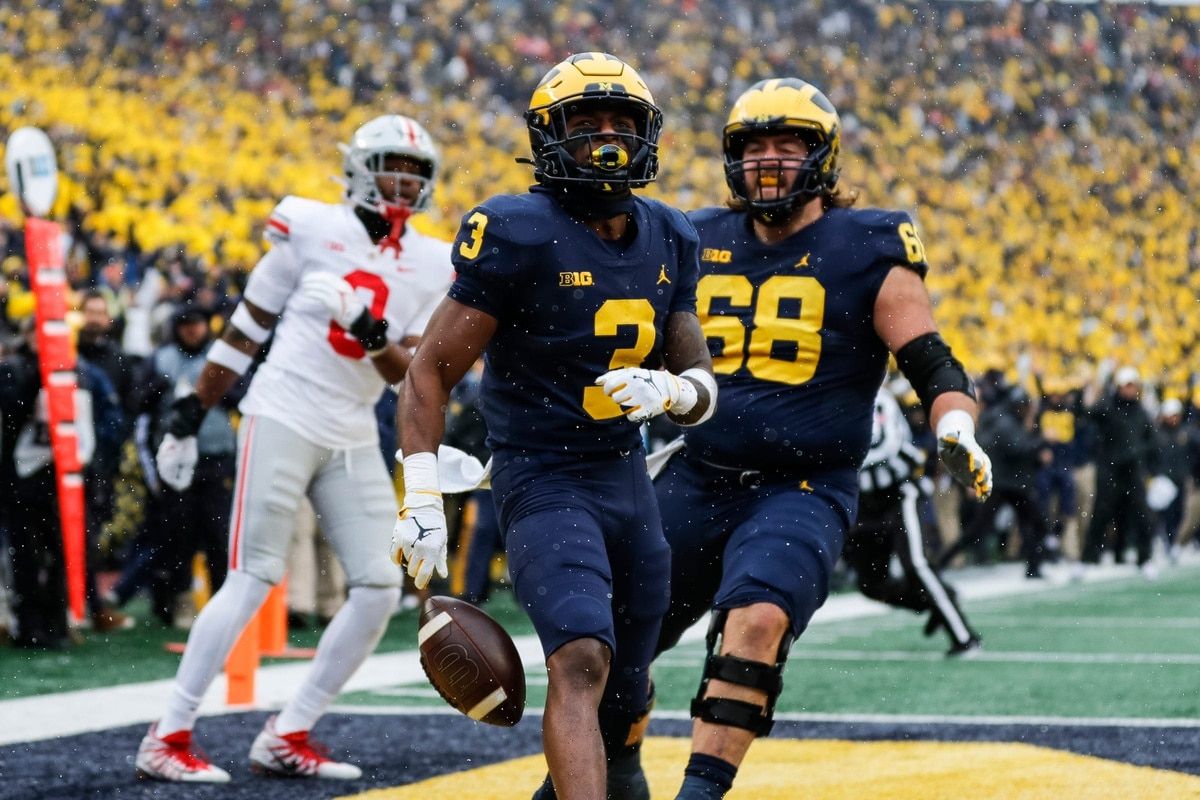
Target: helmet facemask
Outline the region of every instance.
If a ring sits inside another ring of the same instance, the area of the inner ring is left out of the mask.
[[[348,196],[355,205],[382,216],[388,216],[387,210],[403,207],[415,212],[427,209],[433,196],[433,166],[429,161],[415,157],[411,154],[386,150],[362,151],[355,152],[351,147],[345,157],[348,185]],[[388,169],[386,163],[389,157],[398,157],[408,159],[419,166],[420,172],[412,172],[405,169]],[[406,195],[413,194],[405,189],[415,183],[419,185],[419,189],[412,198]],[[386,192],[380,182],[394,186],[394,192]]]
[[[555,188],[579,187],[607,193],[622,194],[631,189],[644,187],[657,178],[658,168],[658,142],[662,128],[662,115],[657,107],[636,97],[598,94],[594,98],[588,96],[569,98],[542,109],[526,111],[535,168],[535,179],[544,186]],[[567,120],[582,110],[617,110],[630,116],[635,121],[634,132],[601,133],[596,130],[568,131]],[[574,155],[582,146],[591,157],[582,164]]]
[[[343,164],[348,200],[357,207],[384,217],[403,209],[411,213],[426,210],[431,203],[434,184],[440,164],[440,156],[432,139],[422,126],[413,119],[400,115],[385,115],[371,120],[356,130],[350,144],[339,146],[344,155]],[[414,180],[420,183],[420,189],[411,201],[395,195],[387,197],[379,185],[379,179],[386,179],[398,188],[402,181]],[[385,167],[388,156],[411,159],[419,167],[419,174]]]
[[[813,199],[831,193],[837,183],[836,152],[830,139],[820,129],[777,125],[769,123],[747,126],[726,135],[724,151],[726,181],[735,200],[745,205],[756,219],[767,225],[785,224],[795,211]],[[808,145],[808,155],[803,157],[787,157],[744,159],[744,153],[748,139],[756,134],[773,134],[794,133]],[[747,169],[758,171],[760,188],[773,177],[779,189],[774,199],[751,198],[745,176]],[[789,186],[784,186],[789,170],[798,171]]]

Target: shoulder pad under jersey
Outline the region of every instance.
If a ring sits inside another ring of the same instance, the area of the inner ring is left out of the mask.
[[[310,220],[327,218],[331,204],[290,195],[283,198],[275,207],[269,216],[265,225],[264,236],[273,244],[291,241],[299,232],[311,229]]]

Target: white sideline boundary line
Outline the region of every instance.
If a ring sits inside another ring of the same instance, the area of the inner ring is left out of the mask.
[[[1000,651],[984,649],[963,657],[959,663],[1041,664],[1131,665],[1184,666],[1200,665],[1200,654],[1144,653],[1084,653],[1029,651]],[[943,652],[898,650],[853,650],[812,647],[792,650],[791,659],[808,663],[836,661],[939,663],[947,660]],[[700,668],[704,662],[703,651],[692,654],[656,660],[655,665],[667,668]]]
[[[48,739],[140,723],[148,724],[160,716],[172,692],[173,680],[156,681],[58,693],[0,701],[0,745]],[[1036,582],[1023,578],[1023,564],[1006,564],[984,569],[967,570],[951,575],[962,599],[974,600],[1027,595],[1063,589],[1081,589],[1087,584],[1113,581],[1137,576],[1136,568],[1127,565],[1089,570],[1081,583],[1070,583],[1066,567],[1048,570],[1048,579]],[[300,687],[309,668],[309,663],[267,665],[258,670],[256,684],[258,699],[254,706],[231,706],[222,702],[227,689],[225,676],[220,674],[201,702],[200,714],[205,716],[260,709],[277,709]],[[344,692],[361,691],[426,680],[415,649],[371,656],[345,686]],[[889,614],[893,609],[855,594],[833,596],[812,620],[814,625]],[[527,669],[543,663],[544,657],[536,636],[528,635],[513,639]],[[683,635],[682,642],[703,640],[708,624],[704,618]],[[364,707],[351,706],[358,713],[368,713]]]
[[[1046,652],[1032,651],[991,651],[984,649],[969,656],[966,660],[971,662],[1045,664],[1184,665],[1200,665],[1200,654],[1095,653]],[[824,649],[807,649],[801,648],[793,653],[801,660],[811,662],[824,661],[942,662],[946,657],[940,652],[889,651]]]
[[[167,679],[133,684],[36,696],[0,702],[0,718],[6,722],[0,729],[0,745],[53,738],[138,723],[150,723],[160,716],[171,694],[174,680]],[[277,709],[301,686],[310,666],[309,662],[262,666],[256,674],[257,703],[250,706],[232,706],[222,702],[228,689],[225,674],[219,675],[205,696],[200,708],[201,716],[260,709]],[[415,650],[375,655],[368,659],[345,686],[344,692],[368,690],[427,680]],[[540,663],[543,654],[535,636],[521,636],[514,639],[524,663]]]
[[[999,612],[982,611],[971,615],[973,620],[977,619],[996,625],[1023,625],[1028,627],[1082,629],[1094,628],[1108,630],[1115,628],[1152,629],[1157,628],[1200,632],[1200,617],[1090,617],[1082,618],[1047,616],[1025,617]]]
[[[966,716],[960,715],[865,714],[806,712],[777,712],[773,718],[784,721],[853,724],[998,726],[1103,727],[1164,728],[1187,729],[1200,728],[1200,720],[1179,718],[1070,717],[1015,715]],[[444,705],[430,706],[404,705],[400,706],[339,704],[329,707],[331,713],[391,716],[434,716],[462,716]],[[652,719],[691,720],[690,713],[682,710],[655,710]],[[524,716],[537,717],[542,715],[542,709],[527,708]]]

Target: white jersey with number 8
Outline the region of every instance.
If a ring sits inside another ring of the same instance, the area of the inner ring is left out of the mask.
[[[245,414],[267,416],[285,425],[316,444],[333,449],[346,449],[378,441],[374,407],[386,385],[358,342],[331,318],[326,309],[295,292],[303,275],[313,271],[334,274],[352,285],[374,317],[387,319],[389,342],[420,335],[433,311],[444,296],[453,278],[449,244],[408,227],[400,242],[400,253],[378,247],[348,204],[331,204],[290,196],[279,203],[268,220],[265,232],[272,246],[250,275],[244,299],[269,312],[281,315],[267,359],[256,374],[239,409]]]

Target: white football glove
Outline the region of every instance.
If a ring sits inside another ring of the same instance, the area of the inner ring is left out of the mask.
[[[609,371],[595,380],[605,393],[626,410],[625,416],[632,422],[640,423],[673,409],[678,414],[685,414],[694,407],[698,397],[697,390],[691,382],[664,370],[650,370],[642,368],[625,367]]]
[[[364,302],[357,295],[354,289],[347,281],[330,273],[318,272],[308,272],[302,277],[298,290],[301,296],[312,302],[324,306],[334,321],[344,328],[349,329],[354,322],[366,309]]]
[[[442,579],[448,577],[447,556],[448,533],[441,492],[438,490],[436,457],[431,453],[417,453],[404,459],[405,500],[393,530],[391,556],[394,562],[402,566],[407,562],[407,572],[419,590],[425,588],[435,570]]]
[[[1146,494],[1147,504],[1152,511],[1162,512],[1178,497],[1179,488],[1168,476],[1159,474],[1153,477],[1148,481]]]
[[[415,497],[406,492],[405,506],[401,509],[393,531],[391,553],[393,561],[402,566],[407,562],[407,573],[412,577],[418,590],[425,588],[435,570],[442,579],[448,577],[447,556],[447,531],[446,522],[441,496],[419,495]]]
[[[180,439],[167,432],[158,448],[156,455],[156,465],[163,482],[178,492],[182,492],[191,486],[198,458],[198,448],[196,436],[187,436]]]
[[[983,501],[989,497],[993,487],[992,466],[989,458],[974,438],[974,421],[967,412],[956,409],[945,413],[938,422],[937,431],[939,456],[953,478],[972,491],[978,500]]]

